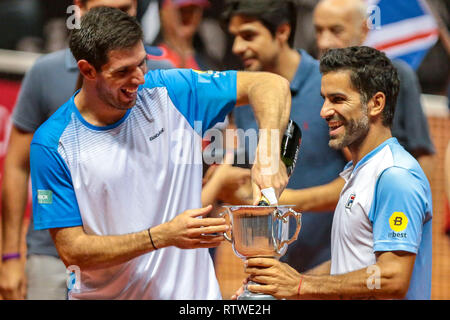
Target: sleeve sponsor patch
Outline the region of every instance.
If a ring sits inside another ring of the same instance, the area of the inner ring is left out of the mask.
[[[39,205],[40,204],[52,204],[53,200],[53,194],[51,190],[37,190],[37,196]]]

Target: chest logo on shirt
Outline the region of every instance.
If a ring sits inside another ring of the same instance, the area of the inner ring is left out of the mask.
[[[164,128],[160,128],[162,129],[157,133],[149,138],[150,141],[152,141],[157,138],[164,132]]]
[[[346,203],[345,208],[350,209],[351,209],[352,206],[354,202],[356,196],[355,193],[352,193],[349,197]]]
[[[406,229],[408,223],[408,219],[404,213],[402,212],[394,212],[389,219],[389,224],[391,229],[396,232],[400,232]]]
[[[192,70],[195,72],[199,75],[198,78],[198,82],[201,83],[210,83],[211,81],[211,77],[216,78],[218,78],[223,75],[227,75],[226,74],[225,72],[217,71],[206,71]]]

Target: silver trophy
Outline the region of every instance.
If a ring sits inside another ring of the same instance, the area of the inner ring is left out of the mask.
[[[296,240],[301,228],[301,213],[297,213],[292,209],[293,205],[282,205],[260,206],[243,205],[241,206],[222,206],[228,210],[220,215],[224,216],[229,215],[231,227],[230,235],[224,234],[225,239],[231,242],[234,251],[237,256],[244,260],[256,257],[266,257],[278,259],[284,255],[289,244]],[[270,295],[250,292],[244,285],[244,292],[236,299],[241,300],[274,300],[275,298]],[[295,217],[296,225],[296,230],[293,236],[289,239],[289,216]],[[258,284],[249,281],[249,285]]]

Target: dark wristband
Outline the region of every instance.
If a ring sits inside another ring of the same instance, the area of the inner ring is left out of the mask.
[[[152,228],[149,228],[148,230],[148,234],[152,245],[155,250],[159,249],[155,246],[152,238],[150,229]]]
[[[7,254],[3,254],[2,257],[2,262],[4,262],[8,260],[15,259],[20,259],[21,255],[20,253],[11,253]]]

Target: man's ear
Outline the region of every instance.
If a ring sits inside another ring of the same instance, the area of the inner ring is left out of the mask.
[[[85,79],[89,80],[93,80],[96,78],[97,74],[97,72],[95,68],[87,61],[83,59],[77,62],[78,67],[80,71],[80,73]]]
[[[368,104],[369,110],[369,115],[373,117],[376,117],[381,116],[385,107],[386,101],[386,97],[384,93],[382,92],[376,92],[370,100]]]
[[[284,23],[279,26],[278,27],[276,33],[276,38],[281,40],[283,42],[287,43],[290,35],[291,33],[291,28],[290,24],[286,23]]]

